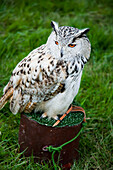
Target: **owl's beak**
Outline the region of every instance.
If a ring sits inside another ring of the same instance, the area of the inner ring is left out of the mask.
[[[61,57],[63,57],[63,46],[61,49]]]

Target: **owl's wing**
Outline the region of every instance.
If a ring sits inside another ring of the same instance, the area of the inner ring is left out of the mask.
[[[43,49],[41,52],[35,50],[35,52],[30,54],[19,63],[16,67],[13,72],[10,80],[8,84],[5,88],[4,90],[4,94],[7,94],[7,91],[9,91],[9,88],[12,93],[12,96],[10,93],[10,108],[13,114],[15,114],[20,111],[21,113],[29,105],[33,106],[38,103],[52,99],[53,97],[59,93],[61,93],[65,90],[66,80],[70,74],[74,75],[73,74],[74,72],[78,72],[77,67],[74,62],[70,63],[67,62],[62,60],[58,60],[54,58],[50,55],[49,54],[45,54]]]
[[[41,54],[37,52],[34,56],[32,55],[25,58],[17,65],[13,72],[9,82],[7,86],[5,87],[4,92],[5,93],[10,89],[12,88],[13,93],[10,99],[10,107],[11,111],[15,114],[20,111],[23,111],[29,102],[32,103],[39,103],[42,101],[46,101],[52,98],[59,93],[61,93],[64,91],[66,76],[67,76],[66,71],[66,63],[62,61],[57,60],[51,56],[49,55],[45,55],[45,53],[41,53]]]

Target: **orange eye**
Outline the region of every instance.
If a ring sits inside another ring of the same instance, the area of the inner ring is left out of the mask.
[[[72,47],[70,48],[77,46],[74,44],[70,44],[67,46]]]
[[[55,41],[55,44],[58,45],[58,41]]]

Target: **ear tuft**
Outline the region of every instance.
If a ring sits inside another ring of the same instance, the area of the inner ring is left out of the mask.
[[[54,22],[56,21],[51,21],[51,25],[55,32],[57,33],[58,29],[58,23]]]
[[[83,34],[85,34],[91,29],[87,28],[83,28],[85,29],[80,29],[78,33],[76,34],[76,38],[79,38],[83,36]]]
[[[81,30],[82,34],[87,34],[85,33],[89,32],[90,29],[89,28],[85,28]]]

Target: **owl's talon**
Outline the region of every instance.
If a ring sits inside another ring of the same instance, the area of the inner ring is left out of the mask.
[[[58,120],[59,119],[58,116],[54,116],[52,117],[54,120]]]
[[[46,118],[47,117],[47,113],[46,112],[42,114],[40,118]]]

